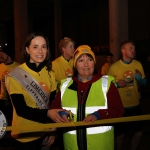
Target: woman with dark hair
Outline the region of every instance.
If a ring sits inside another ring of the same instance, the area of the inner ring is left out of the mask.
[[[68,78],[61,81],[60,91],[57,94],[56,98],[52,103],[50,107],[52,109],[62,109],[70,110],[74,115],[74,119],[72,116],[68,120],[68,115],[65,111],[59,112],[60,116],[67,122],[72,121],[76,122],[78,121],[89,122],[93,122],[97,120],[110,118],[121,117],[123,114],[124,110],[118,91],[113,82],[114,78],[110,76],[103,76],[98,73],[95,69],[96,60],[93,52],[88,45],[80,45],[74,53],[74,62],[75,72],[72,78]],[[66,150],[114,150],[114,139],[113,126],[107,125],[108,126],[84,127],[79,127],[72,129],[66,129],[63,134],[64,148]],[[57,120],[57,117],[53,118],[51,119]]]
[[[43,64],[48,68],[45,68],[49,71],[47,72],[51,71],[52,64],[51,61],[51,56],[50,51],[49,42],[47,38],[43,33],[39,32],[34,32],[36,33],[31,33],[27,38],[24,44],[23,49],[23,54],[24,60],[25,62],[29,61],[30,57],[30,56],[26,49],[27,48],[30,46],[32,39],[34,39],[36,37],[40,36],[44,38],[45,39],[47,51],[45,59],[42,63]]]
[[[6,85],[13,104],[13,117],[12,126],[16,126],[37,125],[40,123],[46,123],[51,122],[51,115],[55,115],[62,121],[64,120],[58,115],[58,111],[62,110],[49,110],[50,100],[54,98],[56,88],[55,85],[55,77],[53,72],[51,69],[51,61],[50,56],[51,58],[49,47],[49,43],[46,37],[41,33],[31,33],[27,38],[23,47],[23,54],[25,62],[11,71],[6,78]],[[47,138],[47,146],[51,145],[54,141],[54,136],[47,137],[45,133],[49,132],[47,129],[42,129],[44,130],[38,133],[36,129],[30,130],[21,130],[12,130],[12,136],[15,140],[15,150],[41,150],[42,146],[43,139]]]

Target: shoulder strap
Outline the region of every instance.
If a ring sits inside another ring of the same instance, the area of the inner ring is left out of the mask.
[[[11,71],[8,75],[12,77],[20,83],[23,87],[30,95],[33,98],[40,108],[41,109],[48,109],[49,100],[48,95],[41,85],[29,74],[23,69],[19,67],[17,67],[12,70],[14,71]]]

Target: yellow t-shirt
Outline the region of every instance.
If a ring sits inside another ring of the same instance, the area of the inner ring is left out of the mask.
[[[110,65],[109,63],[105,63],[102,67],[101,72],[102,75],[107,75]]]
[[[50,93],[55,90],[56,90],[54,72],[51,71],[49,76],[45,66],[39,73],[32,71],[25,63],[19,66],[20,67],[30,74],[43,88],[47,93],[50,97]],[[27,106],[39,109],[39,108],[37,104],[34,100],[27,92],[13,77],[7,76],[6,81],[6,83],[9,94],[23,94],[25,102],[26,102]],[[35,134],[34,132],[38,131],[33,129],[31,130],[13,130],[12,132],[12,136],[18,140],[22,142],[26,142],[34,140],[42,136],[43,134],[44,133]],[[33,121],[32,121],[18,116],[14,107],[13,108],[13,119],[12,124],[13,126],[17,126],[36,125],[40,123]],[[22,133],[28,133],[26,134],[20,134]],[[45,131],[45,129],[42,130]],[[32,134],[31,132],[32,130]]]
[[[3,63],[0,64],[0,99],[4,100],[8,100],[8,94],[5,84],[5,75],[6,75],[13,69],[17,66],[20,65],[16,62],[11,63],[13,64],[7,65],[6,65]]]
[[[68,77],[72,77],[73,73],[73,60],[72,58],[69,62],[62,57],[64,56],[61,56],[59,57],[52,62],[52,69],[55,73],[55,78],[57,83],[60,83],[62,79],[64,79]]]
[[[113,64],[112,64],[110,68],[109,67],[108,75],[113,76],[115,78],[116,82],[119,80],[123,79],[127,81],[127,86],[123,88],[118,88],[119,94],[120,92],[121,99],[123,103],[124,107],[126,107],[135,106],[139,104],[138,86],[138,84],[135,78],[134,77],[136,68],[137,69],[141,72],[142,76],[142,78],[145,78],[145,76],[143,68],[140,62],[135,60],[134,60],[129,64],[125,64],[120,60]]]

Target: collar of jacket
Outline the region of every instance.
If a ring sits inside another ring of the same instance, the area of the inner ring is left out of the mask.
[[[40,72],[45,65],[45,63],[44,62],[40,63],[37,67],[36,64],[37,63],[31,63],[28,61],[27,60],[26,64],[30,69],[36,72]]]

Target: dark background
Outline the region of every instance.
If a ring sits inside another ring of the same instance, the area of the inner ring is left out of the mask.
[[[101,50],[109,50],[109,0],[62,0],[62,37],[69,37],[73,39],[76,43],[75,48],[81,44],[87,44],[92,47],[101,47]],[[146,76],[148,80],[148,84],[144,87],[141,88],[142,99],[141,100],[142,114],[150,114],[150,81],[149,83],[150,77],[150,0],[128,0],[128,27],[129,39],[135,41],[137,54],[136,59],[140,61],[143,65]],[[54,50],[55,52],[54,21],[54,4],[53,0],[28,0],[28,10],[29,28],[29,32],[37,31],[41,31],[45,33],[49,39],[51,48],[52,59],[55,59]],[[0,45],[4,46],[5,42],[14,50],[14,20],[13,0],[0,0]],[[143,134],[140,145],[139,150],[150,150],[150,121],[144,121]],[[9,150],[13,150],[12,143],[11,139],[9,134],[5,134],[7,135],[2,139],[0,139],[1,150],[5,149]],[[129,149],[129,144],[128,144],[131,140],[129,132],[128,138],[126,138],[124,145],[124,150]],[[100,53],[101,55],[104,53]]]
[[[69,37],[73,39],[76,43],[75,48],[81,44],[87,44],[92,47],[100,46],[105,48],[104,49],[109,50],[109,0],[62,0],[61,4],[62,6],[62,37]],[[150,74],[150,29],[150,0],[128,0],[128,27],[129,39],[135,41],[136,45],[137,54],[136,58],[142,63],[147,77],[149,80]],[[54,26],[54,4],[53,0],[28,0],[28,9],[29,29],[29,33],[35,31],[41,31],[45,33],[49,39],[51,48],[52,59],[55,59],[54,31],[55,27]],[[0,45],[4,45],[6,43],[14,49],[14,25],[13,0],[0,0]],[[144,91],[149,90],[149,83]],[[101,51],[102,53],[103,48],[102,47]]]

